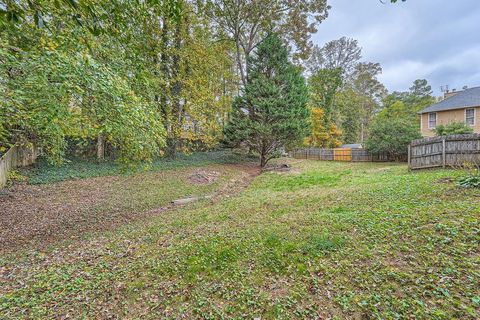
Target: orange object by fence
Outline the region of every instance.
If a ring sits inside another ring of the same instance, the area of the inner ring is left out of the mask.
[[[334,151],[334,160],[337,161],[352,161],[352,149],[350,148],[335,148]]]

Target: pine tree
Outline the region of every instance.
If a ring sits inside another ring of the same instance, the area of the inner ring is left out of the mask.
[[[260,166],[264,167],[268,161],[277,156],[282,149],[302,142],[303,138],[309,133],[309,111],[307,107],[308,91],[305,81],[299,69],[288,60],[288,51],[279,36],[271,34],[260,43],[255,54],[250,57],[248,63],[249,68],[248,73],[249,77],[243,94],[235,100],[231,119],[225,130],[225,140],[232,145],[242,145],[259,154],[261,159]]]

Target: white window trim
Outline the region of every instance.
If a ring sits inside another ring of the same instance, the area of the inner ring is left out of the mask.
[[[437,121],[438,119],[437,112],[431,112],[427,114],[428,128],[431,129],[435,129],[436,127]],[[430,115],[433,114],[435,115],[435,126],[431,126],[430,123]]]
[[[473,124],[470,124],[470,126],[475,126],[476,124],[476,108],[465,108],[464,116],[465,122],[465,124],[469,125],[467,123],[467,110],[471,110],[475,111],[473,113]]]

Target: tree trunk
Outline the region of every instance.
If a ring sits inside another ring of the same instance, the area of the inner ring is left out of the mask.
[[[171,126],[170,136],[167,142],[168,156],[175,159],[177,152],[177,148],[179,137],[179,133],[182,129],[183,109],[181,99],[181,94],[183,89],[183,85],[181,77],[181,68],[180,64],[181,60],[180,52],[182,48],[182,23],[178,21],[175,28],[174,43],[175,52],[172,57],[172,65],[171,69],[172,73],[171,96],[172,98],[170,102],[172,110],[171,119]]]
[[[266,157],[263,153],[261,156],[261,160],[260,164],[261,168],[264,168],[267,162]]]
[[[267,151],[265,145],[263,145],[261,149],[261,155],[260,153],[261,159],[260,165],[262,169],[263,168],[264,168],[268,161],[267,156]]]
[[[171,83],[172,79],[171,70],[171,56],[168,54],[170,46],[170,31],[168,18],[164,17],[163,21],[161,39],[161,45],[162,51],[160,59],[160,64],[162,75],[165,79],[165,84],[160,85],[160,97],[159,101],[160,105],[160,109],[166,134],[166,155],[169,157],[174,157],[174,148],[172,147],[173,141],[172,136],[172,132],[174,129],[174,125],[172,117],[172,111],[171,104],[172,102],[168,95],[168,91],[172,92]]]
[[[103,134],[101,133],[99,133],[97,137],[97,161],[99,161],[100,162],[105,160],[105,138]]]
[[[246,70],[244,72],[244,67],[242,63],[241,51],[241,47],[240,42],[239,35],[235,35],[236,53],[237,57],[236,57],[238,69],[239,69],[241,81],[244,88],[245,87],[247,83]]]

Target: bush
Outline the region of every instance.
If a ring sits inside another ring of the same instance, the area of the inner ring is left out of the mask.
[[[469,188],[480,188],[480,175],[476,175],[478,176],[468,176],[462,177],[460,178],[458,183],[460,187]]]
[[[459,186],[465,188],[480,188],[480,167],[477,165],[470,164],[472,165],[465,165],[466,175],[459,178],[458,183]]]
[[[416,125],[408,121],[399,119],[395,119],[377,119],[373,122],[365,145],[368,151],[374,154],[386,154],[390,157],[399,160],[408,153],[408,146],[412,140],[421,138],[421,134]]]
[[[446,125],[438,125],[435,130],[436,137],[437,136],[451,135],[458,134],[468,134],[473,133],[473,128],[466,124],[461,122],[453,122]]]

